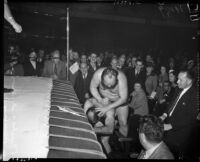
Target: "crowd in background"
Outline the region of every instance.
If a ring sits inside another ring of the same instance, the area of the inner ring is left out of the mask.
[[[194,76],[198,79],[198,72],[197,55],[187,55],[187,53],[181,52],[177,53],[173,56],[160,55],[156,54],[156,56],[153,54],[154,50],[139,50],[131,52],[109,52],[107,51],[98,53],[94,52],[79,52],[72,49],[69,50],[69,68],[67,72],[67,56],[65,51],[53,50],[47,53],[44,49],[37,49],[32,48],[26,53],[23,52],[18,45],[10,45],[4,59],[4,75],[50,77],[54,79],[58,79],[67,80],[67,74],[74,88],[81,104],[84,104],[85,100],[90,97],[90,92],[89,87],[91,78],[96,70],[101,67],[111,67],[123,71],[127,78],[130,107],[137,107],[138,102],[144,104],[144,96],[147,97],[148,105],[147,105],[149,114],[153,112],[159,115],[165,110],[171,99],[177,87],[177,78],[178,72],[182,69],[187,69],[193,72]],[[53,74],[57,73],[57,75]],[[155,108],[159,107],[159,109]]]
[[[67,61],[66,52],[60,51],[56,49],[48,53],[43,49],[37,49],[31,48],[28,53],[23,53],[17,45],[10,45],[7,53],[4,58],[4,75],[25,76],[30,76],[47,77],[55,79],[67,80],[67,75],[73,86],[81,105],[83,105],[86,100],[91,97],[90,88],[90,82],[95,71],[101,67],[111,67],[114,69],[123,71],[127,78],[128,92],[128,102],[131,114],[142,116],[149,114],[153,114],[159,117],[163,114],[169,105],[176,91],[178,90],[177,81],[179,70],[186,69],[192,72],[195,77],[196,85],[198,78],[198,68],[197,55],[191,55],[184,53],[178,53],[174,55],[154,55],[152,50],[125,53],[127,52],[117,52],[119,53],[105,51],[100,53],[94,52],[79,52],[73,49],[69,49],[69,61]],[[136,132],[132,132],[132,136]]]

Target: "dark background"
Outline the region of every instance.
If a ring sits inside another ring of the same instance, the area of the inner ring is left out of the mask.
[[[191,54],[196,54],[197,48],[197,39],[191,39],[196,35],[198,28],[198,23],[190,21],[189,16],[189,12],[186,4],[181,4],[183,11],[178,13],[174,11],[169,17],[163,17],[158,8],[158,4],[149,4],[145,3],[141,4],[127,4],[101,3],[52,3],[48,2],[44,3],[19,3],[10,2],[8,3],[17,22],[23,26],[23,32],[19,34],[15,33],[11,26],[4,20],[4,45],[5,50],[9,44],[15,43],[19,44],[20,48],[24,50],[30,49],[30,47],[39,48],[44,48],[50,51],[56,48],[62,50],[61,51],[66,49],[66,18],[66,8],[69,7],[70,21],[70,47],[81,52],[93,51],[102,52],[109,50],[120,51],[118,50],[133,51],[140,49],[144,50],[153,49],[157,49],[161,50],[163,54],[173,55],[178,51],[185,51]],[[178,4],[165,4],[166,8],[173,8]],[[139,19],[144,21],[144,23],[139,23],[134,19]],[[152,21],[158,21],[160,25],[153,24]],[[123,20],[129,17],[131,20],[125,21]],[[52,36],[55,38],[47,38],[44,36]],[[99,19],[98,14],[104,15]],[[38,35],[36,37],[32,35]]]

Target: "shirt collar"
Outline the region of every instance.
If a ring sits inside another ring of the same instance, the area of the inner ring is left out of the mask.
[[[160,143],[156,145],[150,149],[145,152],[145,159],[148,159],[155,150],[160,146],[162,142],[160,142]]]
[[[182,90],[183,95],[189,88],[190,88],[192,87],[190,86]]]

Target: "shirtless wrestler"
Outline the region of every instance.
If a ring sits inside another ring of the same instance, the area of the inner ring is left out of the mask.
[[[122,135],[126,137],[128,132],[127,120],[128,116],[128,107],[126,103],[128,94],[127,84],[127,80],[125,75],[123,72],[115,70],[111,68],[105,68],[105,67],[99,69],[95,72],[91,81],[90,88],[91,93],[94,97],[87,100],[84,105],[84,110],[86,114],[90,108],[94,108],[95,106],[95,110],[98,114],[98,117],[102,117],[105,118],[104,125],[98,126],[94,125],[94,129],[96,133],[101,133],[105,134],[108,133],[112,134],[114,130],[115,122],[115,116],[119,117],[118,118],[119,124],[119,131]],[[109,137],[110,136],[103,136],[102,138],[102,142],[105,148],[107,153],[111,152],[111,149],[108,143]]]

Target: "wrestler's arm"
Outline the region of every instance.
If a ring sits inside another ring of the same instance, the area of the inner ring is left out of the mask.
[[[110,104],[106,107],[108,111],[111,109],[115,108],[121,105],[127,101],[128,94],[127,81],[126,76],[123,74],[125,73],[119,72],[118,78],[119,90],[119,99],[116,101]]]
[[[100,104],[102,100],[102,98],[99,93],[98,91],[98,87],[101,81],[101,75],[104,69],[102,68],[101,68],[97,70],[94,74],[91,81],[90,86],[90,91],[93,97],[97,99]]]

